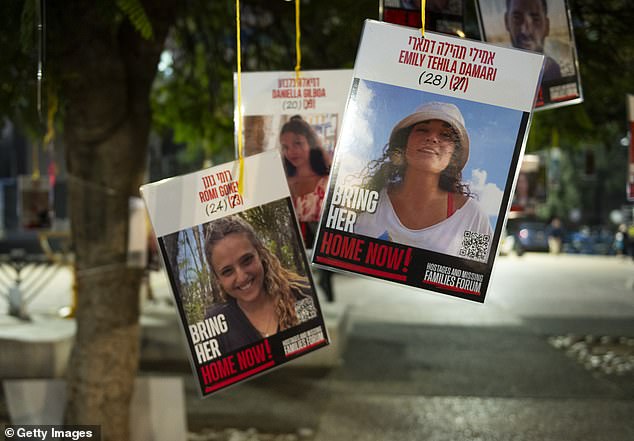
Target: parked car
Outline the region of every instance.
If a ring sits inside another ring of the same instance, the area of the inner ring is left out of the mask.
[[[519,254],[526,251],[547,252],[549,251],[548,240],[548,228],[546,224],[539,222],[527,222],[519,224],[519,225],[516,235],[516,251]]]
[[[501,254],[509,254],[511,250],[515,251],[518,255],[522,255],[525,251],[538,252],[549,252],[548,239],[548,227],[545,223],[537,221],[530,221],[515,219],[509,219],[507,226],[507,234],[503,240],[502,246],[500,250]]]

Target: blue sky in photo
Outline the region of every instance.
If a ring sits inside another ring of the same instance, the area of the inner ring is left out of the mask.
[[[502,107],[366,80],[360,80],[354,105],[349,107],[350,115],[346,115],[339,148],[346,151],[341,165],[340,176],[357,172],[370,160],[379,158],[388,140],[392,127],[422,104],[434,101],[452,103],[459,108],[465,121],[465,126],[470,138],[470,148],[469,159],[463,171],[463,181],[469,183],[473,192],[478,195],[480,203],[495,224],[513,155],[523,112]]]

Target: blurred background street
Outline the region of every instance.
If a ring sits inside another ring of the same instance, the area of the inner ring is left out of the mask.
[[[155,301],[143,300],[142,323],[151,324],[159,316],[167,319],[160,327],[171,336],[170,360],[142,360],[140,376],[176,376],[184,380],[187,423],[191,439],[204,439],[205,430],[241,429],[244,439],[258,439],[253,431],[294,434],[299,438],[326,440],[523,440],[628,441],[634,439],[634,263],[628,259],[612,256],[529,254],[498,257],[492,283],[485,305],[402,287],[339,274],[333,276],[335,303],[327,306],[345,311],[344,331],[335,337],[346,342],[337,365],[330,366],[290,365],[201,401],[188,364],[182,355],[182,340],[169,299],[170,294],[162,271],[151,274]],[[70,302],[70,277],[62,270],[51,285],[29,305],[32,323],[17,323],[14,317],[1,316],[0,333],[52,322],[72,327],[72,321],[56,318],[58,308]]]

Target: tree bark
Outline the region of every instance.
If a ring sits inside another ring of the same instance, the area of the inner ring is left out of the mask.
[[[208,275],[211,270],[207,265],[206,257],[205,259],[204,254],[204,239],[198,227],[194,227],[192,231],[197,245],[198,257],[202,267],[201,272]],[[203,298],[205,302],[215,301],[213,290],[209,277],[207,277],[204,284],[202,284]]]
[[[70,215],[76,263],[78,298],[76,313],[77,333],[68,368],[68,399],[65,418],[67,424],[94,424],[102,426],[102,440],[124,441],[129,439],[129,407],[138,365],[139,343],[139,290],[142,270],[126,268],[128,223],[128,201],[130,196],[137,195],[145,170],[150,119],[149,92],[168,30],[175,17],[175,1],[145,2],[144,7],[153,25],[154,39],[145,40],[125,21],[118,23],[95,3],[79,0],[56,5],[62,9],[64,37],[61,59],[63,69],[61,85],[66,102],[64,128],[69,178]]]

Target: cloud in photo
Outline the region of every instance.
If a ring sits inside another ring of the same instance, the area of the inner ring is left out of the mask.
[[[352,173],[358,173],[370,159],[368,155],[372,150],[374,143],[373,131],[371,126],[375,119],[375,113],[372,105],[376,94],[368,87],[364,81],[359,81],[355,100],[349,103],[346,110],[345,123],[338,146],[342,147],[346,150],[346,155],[345,159],[341,160],[341,175],[346,175]]]
[[[487,171],[480,169],[473,169],[470,181],[467,181],[472,192],[476,194],[480,205],[484,212],[489,216],[496,216],[498,215],[503,196],[503,191],[495,184],[487,181]]]

